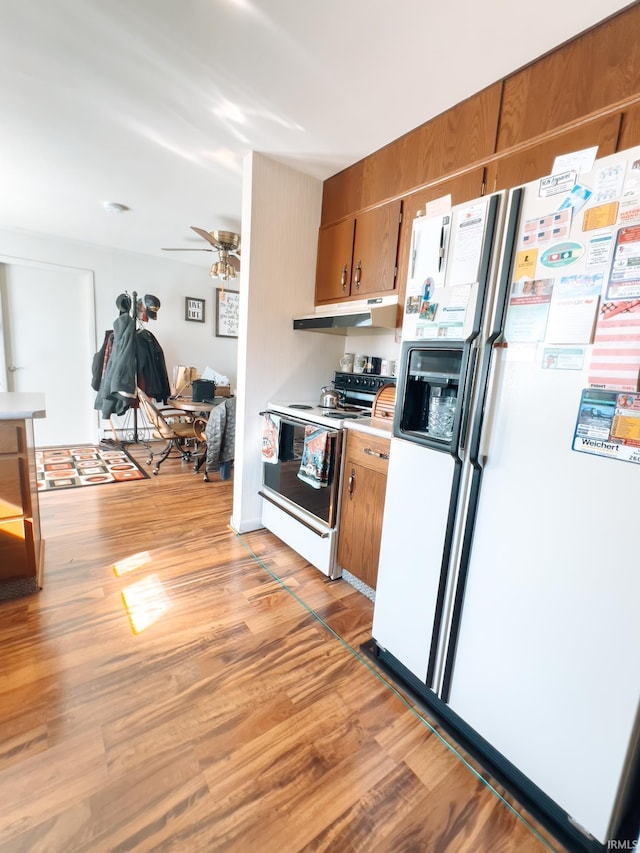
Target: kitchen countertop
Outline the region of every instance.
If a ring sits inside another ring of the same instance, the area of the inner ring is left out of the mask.
[[[351,429],[384,438],[391,438],[393,434],[393,420],[390,418],[358,418],[343,421],[343,427],[347,429]]]
[[[0,420],[42,418],[46,418],[45,399],[45,395],[41,393],[0,392]]]

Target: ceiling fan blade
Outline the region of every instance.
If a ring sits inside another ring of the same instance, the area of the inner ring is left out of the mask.
[[[203,238],[217,249],[221,248],[219,247],[218,241],[213,238],[210,233],[203,229],[194,226],[190,226],[192,230],[193,230]]]
[[[161,250],[164,251],[198,251],[213,252],[215,249],[199,248],[168,248],[162,247]]]
[[[234,268],[236,272],[240,272],[240,260],[236,257],[232,255],[228,256],[228,264]]]

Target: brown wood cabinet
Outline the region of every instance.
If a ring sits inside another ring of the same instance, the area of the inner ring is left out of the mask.
[[[326,225],[337,222],[382,202],[408,194],[416,188],[438,181],[442,176],[455,173],[472,163],[481,162],[494,153],[502,91],[501,81],[479,92],[325,181],[323,187],[322,213],[321,224]],[[477,197],[479,190],[469,197]]]
[[[621,119],[620,114],[616,113],[599,118],[536,142],[530,146],[494,160],[486,166],[486,189],[488,193],[503,189],[509,189],[550,174],[556,157],[562,155],[594,146],[598,146],[597,157],[600,158],[615,153]]]
[[[401,213],[401,201],[396,201],[363,212],[352,218],[320,229],[319,234],[315,303],[320,304],[342,300],[363,298],[373,294],[393,291],[395,287],[397,255]]]
[[[32,580],[34,588],[41,585],[43,561],[43,545],[41,537],[37,488],[35,477],[35,458],[33,446],[33,432],[31,419],[0,420],[0,584],[9,581]]]
[[[315,303],[332,302],[345,298],[350,295],[353,248],[355,229],[355,217],[325,228],[319,231]]]
[[[636,3],[512,74],[495,83],[324,181],[315,301],[320,304],[393,290],[398,293],[397,339],[401,325],[412,222],[417,210],[424,207],[425,202],[451,191],[453,205],[483,194],[514,187],[549,174],[556,156],[598,145],[597,158],[640,144],[640,42],[636,36],[640,22],[640,4]],[[403,222],[397,244],[391,220],[384,222],[384,213],[401,203]]]
[[[633,3],[628,9],[575,38],[506,78],[504,83],[499,130],[496,145],[497,152],[522,144],[538,135],[558,129],[604,110],[640,91],[640,42],[638,35],[640,7]],[[598,156],[605,156],[601,150]]]
[[[337,561],[341,567],[373,589],[376,587],[385,498],[390,440],[347,429],[342,471],[342,481]]]

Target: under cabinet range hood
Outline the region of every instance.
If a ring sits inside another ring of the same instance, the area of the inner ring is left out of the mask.
[[[379,332],[389,332],[396,329],[398,296],[392,295],[349,302],[336,303],[318,307],[314,313],[293,318],[293,329],[344,335],[357,333],[368,334]]]

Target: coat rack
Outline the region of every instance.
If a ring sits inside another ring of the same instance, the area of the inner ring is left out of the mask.
[[[135,404],[131,407],[133,410],[133,441],[130,443],[139,443],[138,426],[138,399],[136,394]],[[137,330],[138,323],[137,310],[137,292],[133,290],[131,298],[132,303],[131,308],[132,316]],[[135,368],[136,381],[138,376],[136,351],[134,346],[134,352],[133,356],[136,361]]]
[[[101,411],[103,419],[109,420],[115,438],[117,433],[112,421],[114,415],[123,416],[128,409],[133,409],[133,436],[130,443],[140,443],[138,411],[137,387],[143,388],[150,397],[166,401],[171,392],[163,351],[154,335],[143,326],[138,315],[138,293],[134,290],[130,296],[126,291],[117,298],[116,304],[120,312],[121,322],[118,317],[114,323],[114,329],[105,333],[105,339],[101,349],[94,357],[92,369],[92,386],[98,393],[94,407]],[[145,295],[144,300],[150,318],[155,320],[155,314],[161,305],[159,299],[152,295]]]

